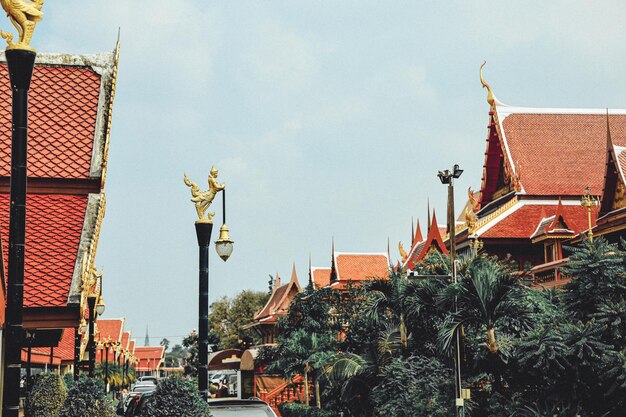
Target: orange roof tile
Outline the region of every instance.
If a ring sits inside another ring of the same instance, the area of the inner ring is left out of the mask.
[[[593,194],[599,195],[602,191],[606,150],[606,110],[530,109],[512,108],[500,105],[497,109],[500,123],[504,132],[505,154],[515,168],[525,193],[533,195],[580,195],[584,193],[585,187],[590,186]],[[626,114],[611,114],[609,117],[613,142],[618,145],[626,146]]]
[[[74,178],[88,178],[91,164],[101,77],[90,69],[73,67],[57,67],[36,65],[29,95],[29,116],[28,171],[29,177]],[[1,64],[0,69],[0,128],[5,132],[11,132],[11,92],[6,64]],[[11,145],[11,137],[7,134],[0,137],[0,176],[10,176]]]
[[[334,264],[336,273],[337,281],[360,281],[368,279],[387,278],[389,273],[389,260],[387,254],[381,253],[346,253],[334,252],[335,259]]]
[[[54,353],[59,355],[62,361],[73,361],[74,359],[75,336],[75,332],[73,328],[65,328],[63,331],[62,337],[57,347],[55,348]]]
[[[311,267],[310,274],[312,278],[315,288],[322,288],[327,286],[330,284],[331,268],[319,267]]]
[[[290,281],[286,284],[276,288],[276,285],[280,285],[280,281],[277,273],[277,279],[275,287],[270,297],[261,311],[254,315],[254,320],[260,320],[288,310],[289,305],[293,299],[301,290],[297,277],[294,264]]]
[[[110,340],[113,342],[119,342],[122,338],[123,330],[125,319],[122,318],[118,319],[97,319],[98,333],[95,338],[96,342]]]
[[[436,215],[433,211],[433,215],[428,234],[425,240],[415,245],[414,246],[409,254],[405,263],[405,267],[410,270],[414,269],[416,264],[421,261],[432,248],[434,248],[445,254],[448,254],[447,249],[442,239],[442,228],[437,223]],[[443,228],[444,234],[447,230],[447,227]]]
[[[66,306],[83,226],[87,203],[87,196],[67,195],[53,195],[38,194],[27,196],[24,303],[24,307]],[[9,217],[10,195],[0,193],[0,234],[5,237],[9,237]],[[5,264],[8,272],[8,244],[3,244],[3,253]]]
[[[121,343],[122,348],[127,349],[129,348],[130,337],[131,333],[129,332],[124,332],[122,336]]]
[[[138,371],[149,371],[156,370],[164,359],[165,350],[163,346],[145,346],[143,347],[136,347],[134,355],[139,361],[135,368]]]
[[[545,213],[555,212],[557,208],[557,204],[548,205],[544,204],[520,204],[518,209],[501,215],[499,221],[496,220],[492,226],[481,234],[481,238],[522,238],[526,239],[531,237],[535,232],[539,223],[544,220]],[[577,234],[587,229],[587,209],[577,204],[575,205],[563,205],[562,210],[563,215],[567,220],[568,227]]]

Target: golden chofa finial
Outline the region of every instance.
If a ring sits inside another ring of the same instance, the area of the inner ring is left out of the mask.
[[[481,84],[482,84],[483,88],[487,88],[488,92],[487,98],[487,102],[493,107],[495,103],[495,97],[491,88],[489,84],[484,80],[482,71],[484,66],[486,65],[486,61],[484,61],[479,70]]]
[[[7,49],[18,49],[22,50],[35,51],[30,43],[36,23],[43,19],[43,13],[41,9],[45,0],[0,0],[2,7],[6,12],[9,19],[17,30],[19,37],[17,44],[13,42],[13,34],[4,31],[0,31],[0,35],[7,41]]]
[[[192,201],[195,205],[196,210],[199,218],[195,223],[212,223],[212,217],[216,214],[213,212],[207,212],[207,210],[211,204],[217,193],[225,189],[225,184],[221,184],[217,181],[218,171],[215,167],[212,167],[208,180],[209,189],[206,191],[201,191],[199,186],[188,178],[186,174],[184,174],[184,183],[189,187],[191,187]],[[227,228],[225,232],[229,232]]]

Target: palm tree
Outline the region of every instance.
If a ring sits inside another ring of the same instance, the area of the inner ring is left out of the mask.
[[[521,284],[516,276],[494,258],[477,257],[469,260],[466,267],[462,268],[458,276],[459,280],[457,284],[451,284],[440,293],[437,300],[440,307],[451,311],[455,301],[458,307],[457,312],[451,314],[447,324],[443,327],[439,337],[439,342],[447,352],[450,348],[456,331],[460,326],[475,327],[479,332],[482,328],[486,333],[485,345],[491,353],[496,353],[500,350],[496,334],[497,327],[509,327],[528,328],[530,310],[525,300],[525,292],[527,288]]]

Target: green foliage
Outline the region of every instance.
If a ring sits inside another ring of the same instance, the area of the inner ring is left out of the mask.
[[[308,406],[303,404],[295,403],[283,403],[278,407],[282,417],[334,417],[337,415],[329,411]]]
[[[27,402],[27,415],[31,417],[48,417],[57,415],[67,396],[66,388],[61,379],[57,374],[43,374],[36,377],[35,381]]]
[[[451,283],[448,274],[449,258],[432,251],[415,270],[428,278],[413,278],[400,271],[391,274],[388,280],[374,280],[344,293],[327,289],[316,291],[309,287],[294,299],[288,314],[279,322],[278,346],[261,350],[259,356],[269,367],[289,376],[307,371],[310,379],[320,384],[322,408],[337,415],[342,411],[345,417],[453,416],[453,362],[450,356],[456,344],[456,330],[462,335],[462,387],[471,389],[472,399],[466,403],[466,416],[515,417],[620,417],[626,407],[626,279],[624,251],[600,238],[574,248],[565,275],[573,278],[563,289],[528,289],[507,262],[482,256],[459,258],[457,284]],[[308,415],[303,405],[285,405],[284,415]]]
[[[626,274],[624,270],[624,253],[620,251],[616,244],[610,244],[601,236],[592,242],[584,241],[581,247],[568,248],[572,253],[568,264],[564,271],[566,275],[575,278],[565,286],[564,299],[568,309],[579,319],[587,320],[595,313],[599,311],[599,304],[609,301],[620,301],[626,294]]]
[[[214,334],[216,339],[215,342],[220,344],[214,350],[234,348],[240,348],[241,341],[247,339],[250,343],[254,335],[246,330],[242,329],[243,326],[253,321],[254,314],[262,309],[267,301],[269,296],[266,292],[261,292],[244,290],[232,298],[224,297],[212,302],[209,317],[209,327],[210,333]]]
[[[63,375],[62,379],[66,389],[66,391],[68,391],[72,389],[74,385],[74,377],[73,373],[65,373],[67,374]]]
[[[108,400],[104,397],[104,387],[102,381],[82,376],[68,393],[59,413],[59,417],[113,417],[116,415],[113,411],[112,406]]]
[[[378,415],[388,417],[421,416],[438,417],[448,417],[454,414],[454,408],[451,400],[454,396],[453,373],[435,358],[427,358],[419,356],[414,356],[407,359],[396,358],[388,365],[384,367],[380,376],[380,382],[372,392],[372,400],[377,410]]]
[[[175,378],[168,378],[160,381],[152,399],[148,404],[145,417],[168,417],[172,416],[183,417],[187,417],[210,416],[207,403],[202,398],[198,392],[196,387],[191,381]]]
[[[198,354],[198,334],[194,329],[191,333],[182,340],[182,344],[186,351],[186,355],[184,358],[184,376],[197,377],[197,370],[199,365]]]

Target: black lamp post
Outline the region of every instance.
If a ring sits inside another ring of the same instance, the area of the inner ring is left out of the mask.
[[[233,249],[233,242],[229,236],[229,231],[225,221],[225,185],[217,182],[218,169],[212,167],[209,178],[209,190],[203,193],[199,193],[199,187],[185,176],[184,180],[186,185],[192,187],[192,202],[196,203],[199,220],[195,222],[196,235],[199,249],[199,320],[198,343],[198,390],[204,399],[208,399],[208,320],[209,300],[208,296],[209,282],[209,245],[213,228],[212,217],[215,213],[206,213],[216,194],[221,191],[223,199],[223,224],[220,229],[219,239],[215,242],[217,254],[225,261],[230,257]]]
[[[36,53],[30,50],[20,49],[7,49],[5,54],[7,62],[12,92],[12,134],[11,157],[9,247],[9,257],[5,331],[6,335],[4,376],[3,387],[3,417],[17,417],[19,410],[19,392],[21,368],[21,357],[23,324],[23,298],[26,212],[27,154],[28,93],[33,72]]]
[[[439,171],[438,176],[442,184],[448,184],[448,190],[447,219],[447,224],[450,246],[449,257],[450,255],[450,271],[453,282],[456,284],[457,280],[455,260],[456,256],[456,240],[454,210],[454,180],[459,178],[463,172],[460,168],[458,164],[455,164],[452,170]],[[455,332],[456,347],[455,352],[455,386],[456,390],[455,407],[457,411],[457,415],[462,417],[465,415],[464,410],[464,403],[461,376],[461,348],[460,331],[458,328]],[[456,313],[457,307],[456,298],[455,297],[454,307]]]
[[[96,295],[90,295],[87,299],[88,303],[89,317],[89,337],[88,341],[89,363],[88,368],[89,366],[88,375],[90,378],[94,378],[95,365],[96,347],[94,339],[95,333],[94,329],[95,321],[95,313]]]

